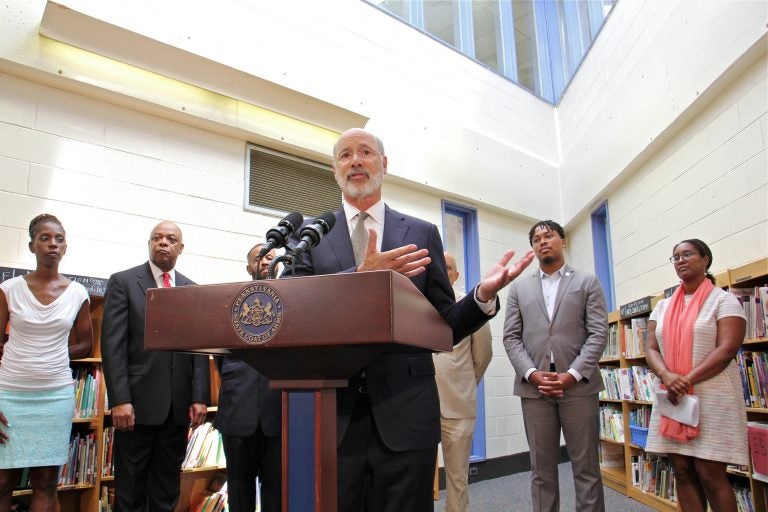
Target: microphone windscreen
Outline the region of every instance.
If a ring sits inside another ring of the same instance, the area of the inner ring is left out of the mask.
[[[318,219],[323,221],[327,224],[328,228],[328,232],[329,231],[333,228],[336,221],[336,218],[333,212],[325,212],[318,217]]]
[[[291,224],[294,229],[298,228],[302,223],[304,219],[302,214],[298,212],[294,211],[285,216],[283,220]]]

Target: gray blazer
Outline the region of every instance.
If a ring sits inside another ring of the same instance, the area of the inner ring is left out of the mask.
[[[544,300],[539,271],[516,279],[509,288],[503,336],[503,343],[516,373],[514,391],[515,395],[527,398],[536,398],[541,396],[536,387],[524,379],[526,371],[533,368],[549,372],[550,364],[550,353],[554,354],[555,366],[558,373],[566,372],[571,367],[584,378],[565,392],[576,396],[597,393],[604,388],[598,366],[598,361],[602,354],[607,336],[607,311],[603,291],[596,276],[580,272],[566,265],[558,287],[552,322],[549,321]]]

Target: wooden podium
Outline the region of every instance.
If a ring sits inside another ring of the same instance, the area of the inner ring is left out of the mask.
[[[287,394],[289,390],[310,390],[314,392],[315,408],[314,434],[315,438],[315,512],[337,512],[336,449],[336,388],[346,387],[348,379],[383,352],[416,349],[452,351],[452,331],[439,314],[407,277],[390,271],[366,272],[148,290],[145,332],[145,348],[149,350],[168,350],[238,356],[269,378],[271,387],[283,389],[283,511],[288,512]]]

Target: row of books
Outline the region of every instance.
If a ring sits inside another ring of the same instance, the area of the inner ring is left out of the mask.
[[[676,487],[673,468],[671,463],[667,457],[642,453],[640,454],[631,456],[631,469],[632,485],[642,491],[672,501],[676,501]]]
[[[768,286],[756,287],[746,288],[730,288],[729,291],[738,299],[742,306],[747,320],[747,326],[745,339],[750,339],[766,337],[766,327],[768,324]]]
[[[77,432],[71,436],[69,451],[68,460],[62,467],[59,480],[57,485],[95,485],[97,456],[97,444],[94,432],[83,434]]]
[[[73,369],[73,378],[75,382],[75,408],[74,419],[95,418],[98,414],[98,407],[102,376],[99,368],[80,367]]]
[[[206,422],[194,429],[190,429],[186,454],[182,465],[182,469],[189,469],[210,466],[222,467],[226,465],[222,441],[220,433],[216,430],[210,422]]]
[[[204,498],[200,505],[195,511],[198,512],[224,512],[227,508],[228,502],[226,481],[220,490],[209,495]]]
[[[735,486],[733,488],[736,497],[737,503],[737,512],[755,512],[753,503],[751,490],[747,487]]]
[[[228,506],[228,497],[226,477],[225,473],[216,473],[211,480],[207,490],[192,503],[189,509],[192,512],[219,512],[226,511]],[[257,500],[255,512],[261,511],[260,502],[259,487],[256,483],[256,496]]]
[[[629,422],[630,426],[642,427],[643,428],[648,428],[650,423],[651,407],[647,405],[643,405],[633,409],[629,411]]]
[[[617,368],[601,367],[600,372],[604,387],[600,394],[600,399],[625,400],[653,401],[653,396],[654,382],[656,378],[655,374],[649,370],[647,366],[634,365],[628,368]]]
[[[619,332],[617,323],[611,323],[609,326],[607,339],[603,354],[601,358],[604,359],[616,359],[620,357],[621,353]]]
[[[115,492],[114,487],[110,486],[103,485],[100,490],[99,507],[99,512],[113,512],[114,508]]]
[[[619,442],[624,442],[623,416],[622,411],[609,405],[604,405],[600,407],[600,437],[604,439],[608,439]]]
[[[742,348],[737,355],[737,361],[739,366],[743,389],[744,398],[744,402],[747,407],[760,408],[766,408],[768,404],[768,352],[758,351],[747,351]]]
[[[114,476],[114,468],[113,451],[115,430],[114,427],[107,427],[103,429],[102,442],[101,474],[102,477],[110,476]]]
[[[625,347],[624,356],[628,358],[635,358],[644,357],[645,353],[645,344],[647,333],[647,327],[648,317],[639,317],[637,318],[632,318],[630,324],[623,326],[625,342]]]

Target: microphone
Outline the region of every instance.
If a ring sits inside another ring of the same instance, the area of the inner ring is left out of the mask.
[[[298,212],[291,212],[279,222],[277,226],[268,230],[265,237],[266,243],[259,252],[257,257],[259,260],[273,249],[285,247],[287,238],[296,228],[302,224],[303,220],[302,214]]]
[[[300,233],[301,241],[293,248],[294,257],[298,258],[302,253],[307,251],[310,247],[315,247],[320,241],[333,227],[336,221],[335,215],[331,212],[325,212],[315,219],[314,221],[303,228]]]

